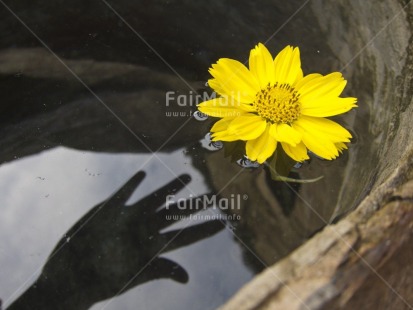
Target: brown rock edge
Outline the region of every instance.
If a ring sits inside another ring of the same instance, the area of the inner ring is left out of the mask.
[[[241,309],[412,309],[413,299],[413,177],[411,169],[413,165],[413,152],[410,151],[391,177],[361,203],[358,209],[336,224],[327,227],[287,257],[266,270],[245,286],[225,305],[220,309],[224,310]]]

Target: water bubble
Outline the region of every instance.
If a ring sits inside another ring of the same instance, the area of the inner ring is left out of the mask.
[[[208,115],[205,114],[199,111],[195,111],[193,114],[194,118],[199,121],[206,121],[204,120],[208,119]]]
[[[303,162],[297,162],[293,167],[293,168],[298,169],[302,167],[303,166]]]
[[[210,151],[217,151],[223,148],[223,143],[220,141],[212,141],[211,134],[212,133],[207,133],[204,138],[200,141],[202,147]]]
[[[248,157],[244,155],[243,158],[239,159],[236,163],[240,166],[244,168],[256,168],[260,167],[260,165],[259,163],[255,161],[251,161]]]

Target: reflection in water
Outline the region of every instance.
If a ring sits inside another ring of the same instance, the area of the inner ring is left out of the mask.
[[[207,133],[204,138],[200,142],[202,147],[207,150],[212,151],[217,151],[223,148],[224,147],[223,142],[219,141],[212,141],[211,137],[211,133]]]
[[[324,40],[310,5],[303,7],[301,1],[262,1],[258,7],[253,1],[231,5],[231,20],[228,24],[228,6],[220,1],[172,3],[168,1],[147,2],[143,11],[141,1],[116,1],[116,11],[169,63],[169,68],[102,2],[90,3],[74,0],[70,10],[56,2],[8,1],[10,6],[44,41],[99,97],[119,118],[114,117],[80,82],[5,9],[0,22],[6,30],[0,49],[2,99],[1,103],[0,204],[2,211],[0,223],[0,297],[7,306],[29,288],[40,275],[47,258],[65,233],[94,207],[109,197],[139,170],[144,170],[147,176],[126,204],[130,205],[177,177],[155,158],[149,161],[151,150],[173,153],[158,155],[176,175],[189,174],[192,180],[175,198],[186,198],[213,191],[224,198],[239,194],[248,198],[240,209],[225,211],[242,216],[240,221],[231,223],[242,246],[227,229],[203,240],[162,255],[183,267],[189,276],[189,282],[185,285],[165,279],[148,282],[126,292],[108,304],[105,300],[91,309],[164,309],[214,309],[225,301],[256,272],[286,255],[324,225],[335,207],[341,212],[340,200],[347,198],[340,189],[348,160],[346,156],[328,166],[317,160],[299,169],[300,178],[314,178],[324,174],[324,179],[316,183],[297,186],[272,182],[265,167],[245,169],[235,164],[244,154],[235,143],[215,153],[194,145],[211,129],[212,120],[196,121],[195,106],[191,104],[181,105],[178,101],[166,102],[166,93],[172,91],[176,97],[196,88],[195,81],[208,79],[207,68],[221,56],[243,59],[247,48],[263,39],[272,37],[275,29],[281,29],[270,43],[272,52],[288,44],[303,46],[305,72],[328,72],[337,62]],[[133,255],[136,248],[131,246],[124,256]],[[154,223],[147,221],[145,227],[150,228]],[[285,24],[291,15],[295,20]],[[63,269],[54,276],[66,274]],[[67,239],[70,246],[75,239]]]
[[[205,114],[199,111],[195,111],[193,114],[194,118],[199,121],[204,121],[208,119],[208,115]]]
[[[146,175],[140,171],[108,199],[94,207],[71,228],[58,243],[46,263],[39,278],[9,309],[24,309],[30,307],[45,309],[87,309],[96,302],[113,297],[140,284],[159,278],[168,278],[181,283],[186,283],[189,277],[184,268],[174,261],[159,256],[165,252],[182,247],[212,235],[224,228],[220,221],[212,221],[164,233],[159,232],[174,222],[167,218],[172,215],[187,215],[198,210],[180,210],[177,205],[172,205],[157,211],[165,202],[165,197],[175,193],[191,181],[189,175],[183,175],[130,206],[125,207],[125,203]]]
[[[244,168],[256,168],[260,167],[260,164],[258,162],[252,161],[246,156],[244,155],[241,159],[237,160],[237,164],[240,166]]]
[[[237,247],[225,231],[205,241],[203,246],[195,251],[178,248],[205,238],[223,229],[223,224],[217,221],[207,222],[184,229],[177,238],[171,241],[165,251],[159,251],[175,235],[175,231],[159,231],[174,223],[166,219],[166,211],[157,208],[165,202],[166,194],[177,193],[177,197],[189,197],[188,192],[202,194],[206,189],[202,176],[188,165],[188,159],[181,150],[168,155],[158,154],[162,161],[168,159],[176,174],[190,173],[192,182],[187,174],[178,181],[171,172],[165,172],[158,160],[150,160],[145,167],[148,174],[145,180],[143,173],[138,173],[107,200],[106,195],[119,187],[130,175],[131,168],[149,159],[149,155],[109,155],[80,152],[60,148],[0,167],[1,185],[10,195],[1,195],[6,215],[1,224],[2,243],[7,243],[8,252],[1,256],[2,274],[0,287],[6,299],[27,279],[31,282],[38,277],[35,283],[29,283],[14,295],[13,299],[30,286],[9,309],[56,309],[58,304],[61,309],[86,309],[96,302],[116,295],[131,278],[147,264],[150,264],[124,290],[156,278],[169,278],[181,283],[189,282],[185,288],[186,296],[209,293],[205,288],[211,282],[211,290],[217,281],[228,285],[216,301],[218,305],[227,299],[251,274],[243,265],[239,249],[236,257],[231,257],[231,252],[212,253],[214,257],[218,255],[219,263],[212,258],[213,265],[204,260],[208,257],[206,243],[213,243],[219,248],[220,244],[230,249]],[[151,294],[143,293],[146,287],[134,292],[128,303],[143,303],[151,296],[176,290],[171,282],[156,281],[157,285],[151,289]],[[203,282],[201,292],[197,282],[205,270],[209,270],[210,279]],[[169,212],[186,216],[195,210],[182,211],[171,206]],[[32,273],[45,262],[53,247],[56,254],[50,256],[39,277],[39,272]],[[123,298],[118,298],[111,304],[115,309],[122,308]],[[179,310],[188,301],[181,292],[182,299],[175,304]],[[96,204],[96,200],[104,201],[88,211],[87,203]],[[165,182],[172,180],[169,184],[160,188],[160,178]],[[182,252],[192,259],[182,261]],[[201,270],[194,268],[201,261],[203,266]],[[166,256],[161,252],[175,250]],[[224,269],[232,271],[233,275],[227,274]],[[138,190],[129,198],[139,183]],[[127,207],[122,207],[128,199]],[[28,195],[21,196],[22,191]]]

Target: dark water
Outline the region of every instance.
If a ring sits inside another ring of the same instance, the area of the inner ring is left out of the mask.
[[[207,68],[221,56],[245,60],[252,46],[275,36],[268,44],[273,53],[288,43],[302,46],[304,70],[326,73],[334,67],[334,61],[319,35],[309,5],[299,10],[303,2],[294,0],[291,4],[264,1],[260,4],[231,1],[188,2],[162,1],[117,1],[112,9],[106,2],[56,1],[52,2],[6,1],[0,7],[2,34],[0,56],[1,99],[0,232],[0,296],[6,309],[212,309],[222,304],[258,272],[286,255],[329,221],[334,211],[348,154],[331,164],[317,160],[297,170],[295,177],[308,178],[324,175],[324,180],[314,184],[292,185],[273,182],[264,168],[244,169],[224,158],[224,152],[205,149],[200,142],[208,132],[212,119],[202,122],[193,119],[196,100],[192,95],[208,91],[204,84],[208,77]],[[166,215],[192,216],[196,213],[162,209],[168,194],[175,194],[174,199],[187,199],[208,193],[217,194],[222,198],[238,203],[236,210],[209,210],[199,212],[197,219],[173,220]],[[188,98],[185,104],[178,104],[178,94]],[[174,100],[167,102],[166,92],[174,92]],[[238,219],[226,221],[221,219],[235,215]],[[293,22],[282,25],[296,12]],[[220,216],[219,220],[207,216]]]

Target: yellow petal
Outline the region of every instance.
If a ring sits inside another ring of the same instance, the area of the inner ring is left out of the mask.
[[[309,79],[307,77],[303,79],[297,84],[295,88],[299,92],[300,96],[300,101],[304,104],[310,104],[313,100],[318,100],[323,97],[334,98],[339,96],[343,90],[347,83],[342,76],[341,72],[334,72],[325,76],[319,75],[310,75]]]
[[[226,131],[229,125],[235,118],[231,117],[226,117],[228,118],[223,118],[217,121],[212,127],[210,131],[213,133],[219,132]]]
[[[268,50],[263,44],[259,43],[250,53],[249,62],[249,68],[250,70],[257,80],[261,89],[265,88],[268,84],[273,85],[275,82],[275,74],[273,58]]]
[[[325,159],[330,160],[334,159],[339,155],[338,150],[334,143],[330,142],[332,141],[327,140],[307,134],[303,134],[303,142],[307,148],[315,154]]]
[[[275,80],[280,84],[285,84],[294,85],[298,81],[302,79],[303,73],[301,67],[300,52],[298,47],[287,46],[277,55],[274,61],[275,73]]]
[[[335,144],[340,153],[342,153],[343,150],[348,149],[348,147],[345,143],[339,142],[341,143],[337,143]]]
[[[209,79],[208,82],[209,87],[213,89],[217,94],[225,96],[225,91],[222,87],[220,83],[215,79]]]
[[[294,87],[295,87],[296,90],[300,90],[304,85],[306,85],[315,79],[319,78],[320,77],[324,77],[320,74],[316,73],[311,73],[313,74],[309,74],[304,77],[297,82]]]
[[[224,131],[222,132],[214,133],[211,137],[213,141],[223,141],[230,142],[239,140],[238,136],[234,135],[231,134],[226,131]]]
[[[252,112],[256,110],[251,106],[237,102],[236,102],[231,98],[225,97],[221,97],[202,102],[197,106],[199,110],[203,113],[214,117],[218,117],[222,118],[227,117],[234,117],[239,116],[248,112]]]
[[[249,140],[258,138],[262,134],[266,127],[266,121],[259,116],[248,113],[234,119],[229,125],[227,131],[230,135],[238,137],[238,140]]]
[[[234,98],[237,101],[245,103],[252,103],[255,99],[256,94],[260,89],[259,84],[254,75],[241,63],[235,60],[225,58],[221,58],[217,63],[212,66],[209,71],[216,81],[212,83],[211,87],[214,86],[220,94],[230,96]]]
[[[300,98],[301,106],[301,113],[304,115],[318,117],[327,117],[342,114],[347,112],[356,106],[357,98],[350,97],[344,98],[337,97],[335,98],[326,97],[322,97],[311,101],[301,100]]]
[[[277,141],[269,134],[269,130],[270,124],[267,124],[267,126],[262,134],[257,138],[253,140],[248,140],[246,144],[246,152],[247,156],[250,160],[255,161],[262,163],[267,159],[273,154],[275,150],[277,145]]]
[[[304,143],[302,142],[296,145],[297,146],[293,146],[290,144],[281,142],[282,146],[286,154],[293,159],[298,162],[301,162],[305,160],[309,159],[309,157],[307,153],[307,149]]]
[[[309,150],[321,157],[327,159],[333,159],[339,156],[337,143],[348,142],[352,135],[344,128],[338,124],[330,120],[322,118],[317,118],[305,116],[301,116],[298,120],[293,123],[293,128],[302,133],[302,140]]]
[[[294,128],[296,124],[312,135],[322,137],[331,141],[335,143],[340,142],[349,142],[351,137],[352,137],[349,131],[337,123],[328,119],[324,118],[318,118],[306,116],[302,116],[292,124]]]
[[[272,124],[270,128],[270,133],[277,141],[284,142],[291,144],[292,146],[296,146],[301,140],[301,133],[290,126],[286,124]]]
[[[234,136],[233,135],[228,133],[227,131],[229,124],[237,117],[226,117],[228,118],[223,118],[217,121],[212,127],[210,131],[213,135],[211,137],[213,141],[234,141],[239,140],[238,137]]]

